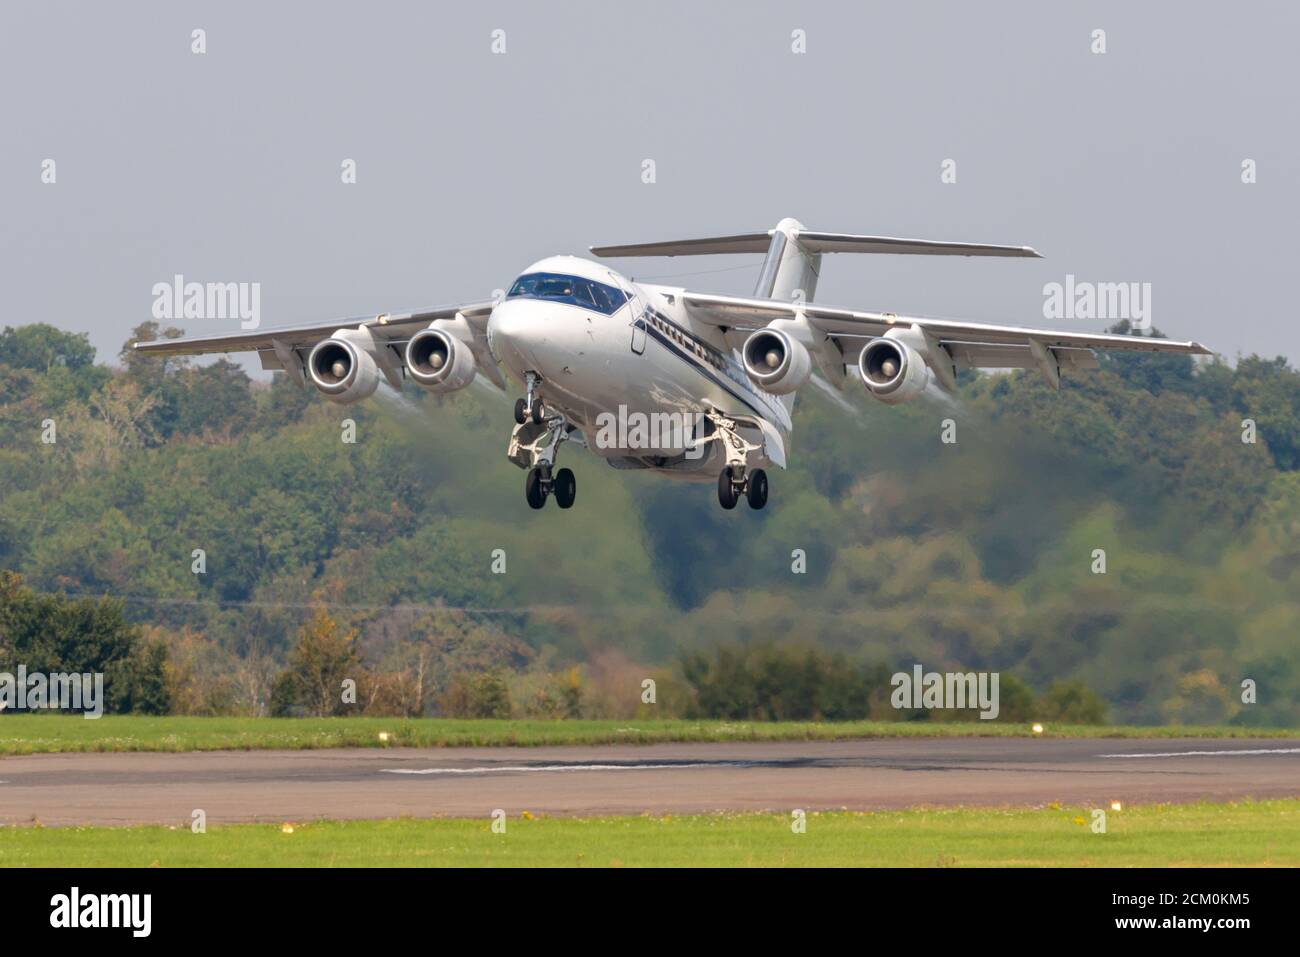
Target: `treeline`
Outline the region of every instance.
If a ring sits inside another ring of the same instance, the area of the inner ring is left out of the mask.
[[[773,475],[772,505],[761,514],[721,512],[707,488],[612,471],[592,457],[565,449],[582,489],[576,509],[532,514],[523,503],[522,474],[504,461],[511,403],[477,387],[443,398],[411,391],[340,409],[275,378],[253,383],[237,364],[149,358],[124,350],[115,368],[98,362],[85,337],[38,324],[0,331],[0,568],[18,572],[41,600],[112,601],[140,648],[161,656],[167,709],[185,713],[290,713],[314,708],[310,675],[343,652],[323,641],[319,660],[299,647],[320,610],[347,641],[360,707],[426,714],[642,715],[641,682],[657,679],[661,710],[746,717],[880,715],[879,670],[996,671],[1035,690],[1034,710],[1052,707],[1051,688],[1091,688],[1111,721],[1300,725],[1300,375],[1285,360],[1254,356],[1196,366],[1187,357],[1119,356],[1051,391],[1037,374],[964,375],[957,405],[882,407],[849,386],[846,409],[811,390],[798,401],[790,471]],[[956,444],[940,441],[945,418],[956,421]],[[175,334],[147,322],[137,338]],[[355,422],[356,442],[344,441],[343,418]],[[114,655],[136,668],[142,651]]]
[[[681,661],[681,674],[690,689],[686,717],[771,721],[917,720],[922,721],[981,720],[979,706],[930,708],[898,707],[895,701],[895,670],[883,664],[856,664],[843,654],[827,654],[815,648],[763,643],[720,647],[711,654],[693,653]],[[998,674],[996,713],[989,720],[1021,723],[1036,719],[1073,724],[1104,724],[1106,703],[1080,681],[1056,681],[1040,696],[1011,674]]]
[[[41,675],[43,681],[53,674],[101,674],[104,699],[100,704],[104,712],[166,714],[172,706],[166,675],[166,647],[143,639],[140,628],[126,620],[122,603],[111,599],[70,599],[57,595],[40,594],[25,586],[17,573],[0,571],[0,673],[11,676],[17,694],[26,696],[29,689],[17,681],[18,674]]]

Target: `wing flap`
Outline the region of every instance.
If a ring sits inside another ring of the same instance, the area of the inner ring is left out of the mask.
[[[1041,367],[1041,363],[1028,346],[948,341],[941,341],[959,368],[994,369],[1032,369]],[[1098,368],[1099,363],[1095,353],[1089,349],[1076,349],[1061,348],[1051,350],[1061,368],[1086,369]]]

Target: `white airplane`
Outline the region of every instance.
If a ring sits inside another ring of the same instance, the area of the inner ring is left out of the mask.
[[[854,368],[871,396],[893,406],[931,392],[952,393],[958,368],[1037,368],[1057,388],[1063,371],[1098,367],[1094,349],[1209,355],[1201,344],[1137,336],[1086,334],[859,311],[813,304],[824,253],[1039,257],[1033,248],[816,232],[786,218],[769,231],[718,237],[590,248],[597,258],[766,253],[753,298],[732,297],[635,282],[600,263],[565,255],[544,259],[525,269],[499,300],[254,332],[135,343],[143,354],[184,354],[257,351],[264,369],[284,370],[303,389],[310,385],[335,403],[353,403],[374,394],[381,377],[399,391],[407,378],[432,394],[464,389],[480,374],[503,391],[508,386],[501,365],[524,386],[506,456],[526,472],[526,501],[539,509],[553,493],[561,509],[573,506],[577,485],[570,468],[555,469],[557,450],[568,441],[585,447],[615,468],[649,470],[672,477],[717,482],[720,505],[731,510],[743,495],[754,510],[764,507],[768,494],[767,468],[786,466],[794,395],[817,372],[839,389]]]

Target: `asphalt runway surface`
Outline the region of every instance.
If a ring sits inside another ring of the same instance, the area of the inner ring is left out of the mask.
[[[719,810],[878,809],[920,806],[1039,806],[1057,800],[1069,805],[1103,806],[1114,800],[1135,804],[1300,796],[1300,741],[1276,739],[972,739],[967,738],[540,748],[354,749],[286,751],[55,754],[0,757],[0,823],[57,825],[154,823],[189,826],[193,809],[204,809],[209,823],[441,816],[486,818],[495,809],[573,816],[706,812]]]

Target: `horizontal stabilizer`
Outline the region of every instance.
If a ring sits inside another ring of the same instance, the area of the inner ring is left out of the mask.
[[[593,255],[604,258],[613,257],[643,257],[726,254],[765,253],[771,242],[770,232],[762,232],[727,236],[621,245],[597,246],[589,247]]]
[[[848,253],[1042,258],[1032,247],[820,232],[793,227],[780,230],[805,254]],[[591,254],[601,257],[665,257],[719,254],[756,254],[769,252],[776,229],[765,232],[669,241],[590,247]]]
[[[1042,258],[1032,247],[969,243],[832,233],[798,230],[793,237],[800,246],[812,253],[857,253],[1013,257]]]

